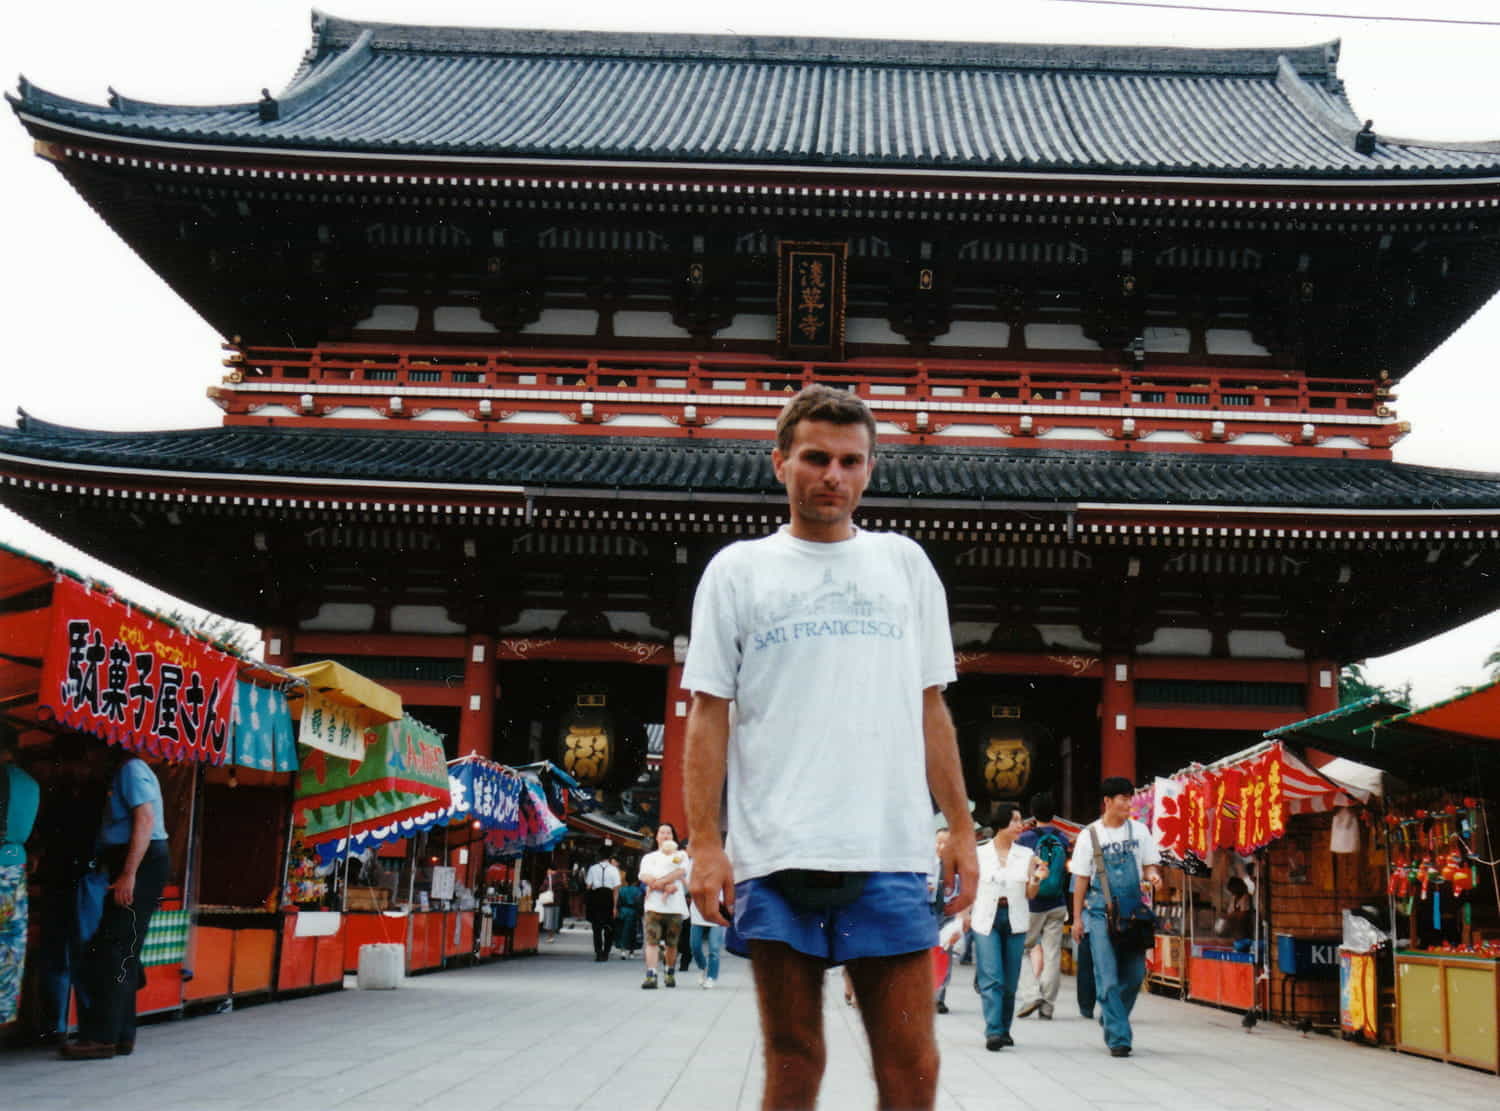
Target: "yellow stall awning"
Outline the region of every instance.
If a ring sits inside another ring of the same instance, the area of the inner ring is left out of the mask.
[[[310,693],[322,696],[325,701],[364,711],[370,725],[401,720],[403,713],[402,702],[399,694],[332,660],[325,660],[287,668],[288,672],[307,681]],[[300,717],[300,710],[294,707],[294,716]]]

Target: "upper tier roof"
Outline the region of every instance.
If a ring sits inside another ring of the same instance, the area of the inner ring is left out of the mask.
[[[314,14],[314,41],[291,84],[274,102],[201,107],[151,104],[113,95],[108,107],[58,97],[23,80],[12,106],[31,121],[117,137],[202,145],[423,156],[800,166],[1253,178],[1282,177],[1361,179],[1477,177],[1500,173],[1500,144],[1433,144],[1377,137],[1370,154],[1355,151],[1359,126],[1336,75],[1337,42],[1290,49],[1192,49],[499,30],[364,23]]]
[[[0,427],[0,454],[37,462],[245,478],[317,478],[321,480],[524,487],[785,497],[773,474],[767,442],[590,436],[292,429],[237,427],[157,432],[98,432],[50,424],[23,415],[17,430]],[[884,445],[869,490],[869,498],[912,498],[1057,507],[1080,503],[1151,506],[1242,507],[1362,511],[1417,510],[1454,513],[1500,508],[1500,476],[1365,460],[1048,449],[989,449]]]

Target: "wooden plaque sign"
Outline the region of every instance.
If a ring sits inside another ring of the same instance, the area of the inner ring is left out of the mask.
[[[846,305],[846,274],[847,243],[780,241],[778,245],[778,285],[777,318],[778,357],[788,359],[842,360],[844,356]]]

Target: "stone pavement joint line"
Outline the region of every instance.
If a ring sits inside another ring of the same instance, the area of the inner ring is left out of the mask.
[[[134,1056],[99,1062],[65,1062],[44,1051],[0,1051],[0,1106],[36,1111],[104,1107],[119,1111],[322,1111],[333,1108],[392,1111],[441,1106],[469,1111],[756,1111],[763,1087],[761,1047],[748,963],[726,954],[718,991],[699,990],[695,972],[679,978],[679,988],[641,992],[641,961],[594,963],[588,929],[574,929],[532,957],[410,978],[394,991],[335,993],[142,1026]],[[1070,1004],[1071,980],[1065,979],[1055,1021],[1016,1020],[1014,1048],[987,1053],[969,969],[959,968],[947,996],[953,1013],[936,1017],[942,1060],[939,1111],[1089,1111],[1307,1108],[1327,1111],[1443,1106],[1446,1111],[1493,1111],[1500,1103],[1500,1079],[1486,1074],[1262,1023],[1247,1035],[1236,1014],[1146,995],[1137,1007],[1135,1056],[1109,1058],[1095,1023],[1080,1019]],[[859,1012],[844,1005],[839,974],[831,972],[824,992],[829,1064],[819,1106],[827,1111],[874,1108],[875,1094]]]

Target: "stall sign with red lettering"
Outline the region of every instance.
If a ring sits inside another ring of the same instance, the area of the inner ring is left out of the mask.
[[[59,578],[54,591],[52,628],[43,662],[39,706],[72,730],[91,734],[136,752],[172,760],[221,764],[225,759],[237,670],[234,658],[101,592],[91,591],[73,579]]]

